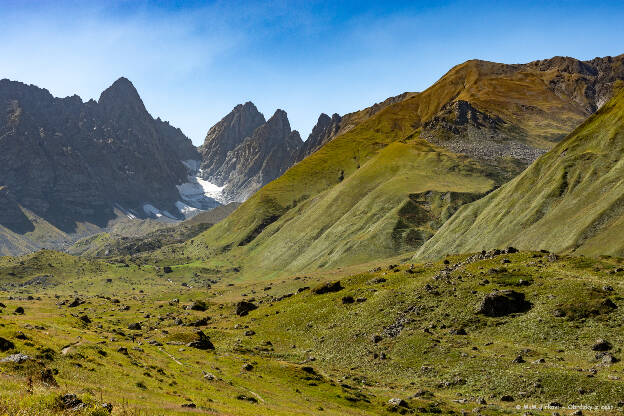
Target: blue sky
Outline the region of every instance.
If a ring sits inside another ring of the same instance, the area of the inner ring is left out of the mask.
[[[562,54],[583,59],[624,53],[624,1],[526,1],[518,2],[436,1],[236,1],[54,1],[0,0],[0,77],[43,86],[56,96],[79,95],[85,100],[99,97],[100,92],[122,75],[132,80],[153,116],[163,118],[184,131],[198,145],[209,128],[238,104],[251,99],[268,119],[278,107],[287,110],[292,127],[306,138],[321,112],[345,114],[402,92],[424,90],[457,63],[476,58],[515,64]]]

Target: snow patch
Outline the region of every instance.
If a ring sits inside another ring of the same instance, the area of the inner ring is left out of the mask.
[[[181,201],[177,201],[175,204],[176,208],[187,218],[191,216],[196,215],[200,210],[197,208],[192,207],[186,204]]]
[[[224,186],[221,187],[206,180],[201,177],[202,172],[199,166],[202,161],[196,160],[187,160],[182,162],[189,172],[188,181],[180,185],[176,185],[182,199],[183,203],[193,208],[204,210],[214,208],[224,202],[223,193]]]
[[[145,204],[144,206],[143,204],[143,209],[146,214],[149,215],[156,216],[154,217],[159,218],[163,216],[161,212],[151,204]]]

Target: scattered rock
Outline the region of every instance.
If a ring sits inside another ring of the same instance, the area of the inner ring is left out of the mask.
[[[243,365],[242,369],[245,371],[250,371],[254,369],[254,366],[251,364],[249,363],[245,363],[247,364]]]
[[[597,339],[592,348],[593,351],[608,351],[612,349],[612,344],[607,341],[603,339]]]
[[[194,348],[202,350],[214,350],[215,348],[208,336],[204,334],[202,330],[197,330],[196,335],[198,339],[187,344],[188,347]]]
[[[16,314],[23,315],[25,312],[24,308],[20,306],[16,308],[15,311]]]
[[[513,402],[514,400],[514,398],[510,395],[503,395],[500,399],[501,401],[506,402]]]
[[[205,302],[200,300],[196,300],[190,305],[189,309],[199,311],[205,311],[207,310],[207,306]]]
[[[83,402],[74,394],[66,394],[57,398],[57,402],[58,400],[59,407],[64,410],[80,410],[85,406]]]
[[[451,329],[449,332],[449,334],[454,335],[467,335],[467,333],[464,328],[458,328],[454,329]]]
[[[117,349],[117,353],[118,352],[124,355],[129,355],[128,350],[126,347],[120,347]]]
[[[135,323],[131,323],[133,324],[128,325],[128,329],[131,330],[141,330],[142,328],[142,327],[141,323],[137,322]]]
[[[251,330],[246,330],[244,333],[245,336],[252,336],[256,334],[255,331]]]
[[[611,354],[609,353],[605,353],[601,356],[601,360],[603,364],[609,365],[617,363],[619,360]]]
[[[17,331],[15,335],[15,338],[21,340],[28,340],[29,338],[21,331]]]
[[[5,352],[14,348],[15,348],[15,346],[13,342],[4,338],[0,337],[0,352]]]
[[[90,324],[91,322],[90,318],[86,315],[83,315],[79,317],[79,320],[86,324]]]
[[[58,384],[54,377],[54,371],[51,369],[46,368],[41,371],[40,375],[41,381],[49,386],[58,387]]]
[[[197,407],[196,404],[191,402],[191,403],[182,404],[181,407],[186,408],[195,408]]]
[[[323,294],[337,292],[343,289],[343,286],[342,286],[340,281],[335,281],[331,282],[327,282],[312,289],[313,294]]]
[[[520,356],[515,357],[512,361],[512,362],[517,364],[520,363],[525,363],[525,361],[523,357],[519,355]]]
[[[407,402],[404,400],[400,398],[391,398],[388,402],[389,405],[399,407],[403,407],[407,408],[408,406]]]
[[[344,296],[342,299],[342,303],[345,304],[351,304],[355,302],[355,299],[351,296]]]
[[[72,308],[74,307],[77,307],[84,303],[80,298],[76,298],[67,306]]]
[[[236,308],[236,315],[241,316],[245,316],[250,312],[258,308],[256,305],[250,302],[246,301],[241,301],[237,303]]]
[[[163,272],[166,273],[172,273],[173,271],[172,267],[168,266],[164,266],[163,268]]]
[[[21,353],[17,353],[17,354],[10,355],[0,360],[1,363],[15,363],[19,364],[30,360],[32,358],[29,356]]]
[[[505,290],[501,291],[495,291],[487,295],[479,305],[478,312],[487,316],[494,317],[498,317],[508,315],[514,313],[525,312],[531,308],[531,303],[525,300],[525,296],[524,293],[513,291],[515,290]]]
[[[210,317],[204,317],[190,323],[187,325],[190,326],[197,327],[209,325],[208,324]]]
[[[248,401],[252,403],[257,403],[258,401],[256,398],[240,394],[240,395],[237,396],[236,399],[244,401]]]

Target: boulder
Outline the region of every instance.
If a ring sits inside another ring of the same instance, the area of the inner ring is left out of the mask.
[[[193,302],[189,307],[190,310],[201,311],[205,311],[207,310],[207,306],[205,302],[200,300],[197,300]]]
[[[197,330],[196,334],[197,338],[196,340],[191,342],[186,345],[189,347],[204,350],[214,350],[215,348],[208,336],[204,334],[202,330]]]
[[[492,317],[500,317],[515,313],[526,312],[531,308],[531,303],[525,300],[525,296],[524,293],[513,291],[515,290],[504,290],[502,291],[495,291],[487,295],[486,296],[478,307],[478,313]]]
[[[258,308],[256,305],[250,302],[244,301],[240,301],[236,306],[236,315],[240,316],[244,316],[248,314],[249,312],[254,310]]]
[[[4,338],[0,337],[0,352],[5,352],[14,348],[15,348],[15,346],[13,342]]]
[[[343,289],[343,286],[342,286],[340,281],[335,281],[331,282],[328,282],[318,286],[311,290],[315,294],[323,294],[328,293],[337,292]]]
[[[29,356],[21,353],[17,353],[17,354],[10,355],[0,360],[0,363],[15,363],[20,364],[24,362],[28,361],[32,358]]]
[[[611,343],[603,339],[597,339],[592,348],[593,351],[608,351],[613,348],[612,347]]]

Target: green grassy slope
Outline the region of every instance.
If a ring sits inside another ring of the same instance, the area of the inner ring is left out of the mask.
[[[275,271],[292,271],[349,264],[385,257],[416,248],[436,230],[440,215],[424,227],[422,221],[412,224],[400,214],[411,203],[416,211],[431,210],[431,201],[422,201],[414,195],[431,191],[439,193],[462,192],[467,194],[446,207],[440,207],[438,214],[452,212],[462,202],[470,202],[474,197],[490,190],[523,168],[509,159],[487,168],[420,140],[423,125],[450,103],[463,99],[493,118],[501,118],[506,129],[518,133],[522,140],[535,148],[547,149],[587,117],[587,102],[578,102],[569,94],[555,93],[549,86],[554,79],[584,88],[580,75],[564,73],[556,69],[539,71],[530,66],[507,65],[481,61],[469,61],[454,68],[431,87],[420,93],[410,93],[379,108],[354,113],[348,128],[319,150],[293,167],[282,176],[260,190],[224,221],[178,251],[178,255],[197,259],[226,253],[227,261],[258,274]],[[438,195],[437,200],[447,204],[448,196]]]
[[[97,407],[104,402],[113,404],[113,415],[312,415],[396,415],[387,404],[390,398],[405,399],[408,414],[446,414],[477,413],[485,415],[517,414],[516,405],[561,403],[565,415],[569,404],[614,406],[591,415],[614,414],[624,392],[622,352],[624,308],[624,261],[614,258],[593,259],[565,256],[558,258],[540,252],[492,253],[485,256],[455,256],[434,264],[380,264],[261,282],[237,282],[223,275],[215,275],[201,265],[178,265],[169,274],[154,266],[92,261],[44,250],[22,258],[0,258],[0,335],[15,345],[0,354],[0,359],[19,352],[34,358],[22,364],[0,363],[0,413],[14,415],[66,414],[100,416],[108,414]],[[527,311],[491,318],[476,311],[485,297],[497,289],[520,291],[531,305]],[[67,393],[74,393],[89,406],[80,411],[62,411],[57,398]],[[198,328],[209,336],[216,349],[204,351],[187,346]],[[340,280],[342,290],[318,295],[313,289],[324,282]],[[259,306],[245,317],[235,315],[235,304],[244,299]],[[591,349],[599,337],[613,345],[608,354]],[[206,312],[186,308],[196,300],[206,301]],[[533,415],[551,415],[552,410],[530,410]],[[187,326],[203,317],[209,319],[199,327]],[[78,296],[84,303],[74,307],[68,306]],[[128,329],[129,324],[141,322],[141,330]],[[43,376],[49,369],[57,385]],[[25,314],[13,313],[21,305]],[[86,314],[91,322],[79,319]]]
[[[413,250],[429,237],[442,221],[441,217],[450,215],[460,199],[455,194],[464,195],[469,201],[493,188],[494,181],[486,177],[487,171],[475,162],[441,150],[420,139],[391,143],[378,151],[333,186],[314,195],[307,196],[286,210],[274,199],[271,204],[261,204],[268,193],[284,196],[273,192],[284,184],[277,182],[269,185],[270,189],[261,193],[259,204],[245,204],[220,226],[220,230],[207,232],[190,243],[186,253],[197,257],[206,245],[213,247],[212,238],[218,238],[218,244],[232,244],[226,251],[227,260],[238,262],[249,275],[309,269],[359,263],[372,259],[389,257],[401,252]],[[267,209],[275,220],[263,228],[261,224],[269,216],[258,211],[245,215],[248,209]],[[430,199],[421,201],[410,196],[427,193]],[[245,227],[244,222],[252,218],[257,220],[251,227]],[[437,211],[432,200],[440,196]]]
[[[418,255],[424,258],[439,257],[449,252],[459,253],[510,245],[522,248],[545,248],[561,252],[574,252],[592,255],[605,254],[624,255],[624,137],[624,89],[552,150],[539,159],[518,177],[483,199],[463,207],[423,246]]]

